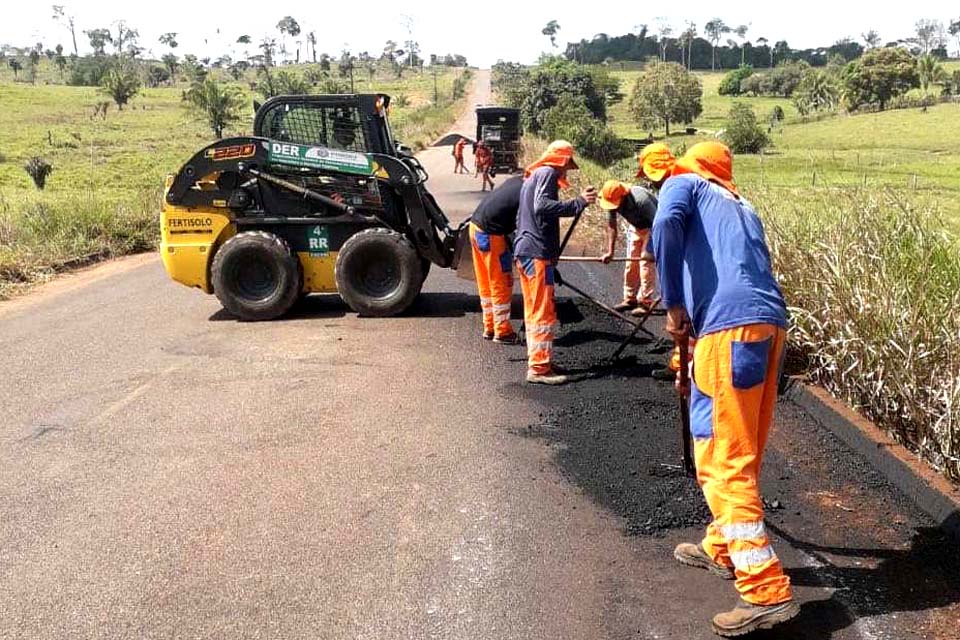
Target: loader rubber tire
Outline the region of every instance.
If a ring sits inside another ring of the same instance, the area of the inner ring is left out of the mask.
[[[261,231],[248,231],[232,237],[215,253],[212,268],[212,281],[215,294],[227,311],[244,321],[259,321],[275,319],[286,313],[297,300],[302,289],[299,260],[294,256],[286,242],[276,235]]]
[[[353,235],[343,245],[338,254],[335,267],[335,277],[340,295],[349,307],[362,316],[383,317],[399,314],[409,307],[420,292],[424,279],[420,256],[407,238],[401,234],[386,228],[370,228]]]

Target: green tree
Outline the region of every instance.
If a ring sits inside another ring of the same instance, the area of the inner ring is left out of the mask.
[[[286,16],[277,23],[276,27],[281,34],[281,51],[286,57],[286,36],[295,37],[301,33],[301,29],[299,23],[291,16]]]
[[[175,32],[168,32],[161,35],[158,40],[160,43],[172,49],[178,48],[178,43],[177,39],[178,34]]]
[[[839,102],[840,91],[833,77],[823,70],[810,69],[806,72],[801,81],[793,93],[793,101],[801,115],[807,115],[814,112],[835,110]]]
[[[237,38],[236,44],[243,44],[244,58],[249,59],[249,45],[252,43],[252,39],[250,35],[244,34]]]
[[[59,44],[56,46],[55,53],[54,62],[58,69],[61,80],[63,80],[64,72],[67,64],[67,60],[63,54],[63,46]]]
[[[770,144],[769,137],[758,124],[755,113],[749,105],[736,101],[729,112],[727,125],[723,135],[723,140],[730,148],[732,152],[753,154],[758,153]]]
[[[245,99],[237,87],[225,84],[221,84],[212,78],[207,78],[203,80],[193,83],[184,96],[185,99],[199,117],[205,120],[217,138],[222,138],[224,130],[240,121]]]
[[[903,94],[920,84],[916,61],[905,49],[888,47],[869,50],[860,58],[848,64],[844,72],[844,81],[845,93],[850,109],[854,110],[865,104],[877,104],[882,111],[890,99]]]
[[[135,70],[128,65],[116,64],[104,75],[101,81],[101,92],[112,98],[120,110],[140,91],[140,80]]]
[[[88,38],[90,46],[94,50],[94,55],[99,56],[105,55],[105,49],[106,45],[113,42],[112,36],[109,29],[99,28],[84,31]]]
[[[139,36],[138,30],[128,26],[124,20],[121,20],[116,23],[116,35],[112,35],[111,40],[118,56],[124,54],[125,45],[133,58],[139,53],[139,48],[135,46]]]
[[[929,89],[931,85],[943,83],[947,78],[947,74],[941,63],[932,55],[928,54],[921,57],[917,62],[917,68],[918,76],[921,88],[925,91]]]
[[[872,29],[862,34],[861,36],[865,43],[868,49],[873,49],[878,47],[881,41],[879,33],[875,30]]]
[[[742,66],[727,73],[721,81],[718,90],[719,95],[726,95],[739,96],[744,90],[743,85],[743,81],[753,75],[753,68],[749,65],[742,65]]]
[[[162,56],[161,60],[168,72],[170,79],[175,78],[175,76],[179,66],[177,56],[172,53],[167,53]]]
[[[745,54],[746,36],[749,30],[749,25],[741,25],[732,30],[736,34],[740,41],[739,46],[741,53],[741,67],[746,64]]]
[[[913,41],[920,50],[921,55],[926,55],[942,43],[943,25],[939,20],[923,19],[916,22],[915,27],[915,37]]]
[[[557,21],[558,20],[550,20],[542,30],[541,33],[549,38],[552,47],[557,48],[556,37],[561,28]]]
[[[720,41],[723,35],[730,32],[730,29],[721,18],[714,18],[705,24],[704,30],[712,46],[711,69],[716,71],[716,48]]]
[[[692,123],[702,112],[702,86],[698,78],[679,64],[671,62],[657,62],[649,65],[636,80],[629,102],[629,110],[634,120],[644,127],[653,128],[662,123],[668,136],[671,123]]]
[[[631,154],[632,150],[629,145],[624,143],[615,133],[595,118],[579,96],[567,94],[562,96],[556,105],[547,110],[543,119],[543,133],[550,139],[564,139],[570,141],[581,155],[604,165],[608,165]]]
[[[559,57],[546,59],[537,67],[523,77],[523,85],[520,89],[519,106],[524,125],[528,130],[535,133],[541,130],[546,111],[558,103],[561,97],[568,94],[581,97],[592,116],[602,122],[606,122],[607,89],[601,89],[597,87],[594,74],[588,67],[571,62]]]
[[[267,67],[260,66],[257,71],[261,79],[257,84],[256,90],[266,98],[282,95],[308,95],[311,91],[311,84],[303,78],[291,72],[283,70],[271,73]]]
[[[317,40],[315,32],[311,31],[306,35],[307,42],[310,48],[312,57],[312,62],[315,63],[317,62],[316,46]]]

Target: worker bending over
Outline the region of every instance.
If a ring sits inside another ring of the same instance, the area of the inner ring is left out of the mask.
[[[676,559],[686,565],[701,567],[718,576],[735,580],[741,601],[733,610],[713,617],[713,631],[724,636],[736,636],[787,621],[800,612],[787,577],[767,535],[758,484],[762,458],[774,412],[787,317],[785,301],[775,279],[761,221],[750,204],[740,196],[733,180],[730,149],[715,141],[696,144],[680,159],[662,190],[652,232],[662,297],[667,313],[667,330],[679,341],[692,334],[698,339],[693,356],[690,413],[698,479],[714,519],[700,544],[680,544],[675,551]]]
[[[554,298],[554,274],[560,251],[559,218],[577,216],[597,200],[596,190],[591,187],[585,189],[577,199],[566,201],[559,201],[559,189],[568,187],[567,172],[579,168],[574,160],[574,149],[569,142],[559,140],[550,144],[541,158],[526,168],[524,184],[521,191],[516,239],[514,247],[521,280],[527,338],[528,363],[527,382],[545,384],[565,384],[569,378],[557,372],[552,365],[553,342],[557,321]]]
[[[504,182],[481,202],[470,219],[469,229],[474,267],[483,316],[483,338],[500,343],[515,344],[519,341],[510,321],[513,281],[512,276],[513,260],[509,237],[515,230],[523,178],[515,175]]]
[[[670,175],[676,160],[667,146],[659,142],[645,147],[639,155],[637,177],[646,179],[652,188],[639,185],[630,187],[624,183],[609,181],[605,186],[611,198],[604,199],[601,192],[600,206],[611,212],[608,221],[608,251],[601,259],[606,263],[612,260],[618,233],[616,214],[620,214],[627,232],[626,245],[626,257],[632,259],[625,263],[624,276],[623,301],[614,307],[618,311],[633,310],[634,315],[643,315],[657,300],[655,262],[648,249],[650,230],[657,206],[656,192]]]

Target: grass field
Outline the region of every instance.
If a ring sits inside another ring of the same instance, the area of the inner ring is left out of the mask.
[[[799,193],[799,197],[828,190],[883,186],[915,196],[943,212],[960,230],[960,104],[943,104],[925,110],[910,109],[858,115],[839,115],[816,121],[803,121],[789,99],[720,96],[717,92],[722,73],[699,74],[704,87],[703,114],[693,125],[700,130],[697,135],[672,134],[666,141],[678,153],[723,128],[730,108],[736,100],[751,105],[765,127],[774,106],[781,105],[786,115],[785,124],[770,131],[773,146],[762,155],[739,155],[736,160],[737,179],[747,190],[759,188]],[[645,137],[649,132],[641,129],[631,120],[625,100],[611,109],[611,126],[623,137]],[[639,71],[615,71],[624,92],[629,95]],[[626,175],[630,167],[615,168],[615,173]],[[663,130],[651,132],[658,138],[663,138]]]
[[[157,218],[164,175],[175,172],[191,155],[214,139],[208,128],[183,106],[180,95],[186,86],[145,89],[121,112],[112,104],[105,119],[93,117],[94,105],[106,99],[94,88],[6,82],[0,81],[0,170],[0,299],[18,287],[79,261],[152,248],[158,235]],[[409,106],[392,108],[391,119],[396,137],[418,148],[442,134],[463,108],[463,99],[432,105],[434,82],[432,74],[408,73],[399,81],[392,77],[371,80],[365,72],[356,78],[356,91],[379,91],[408,97]],[[54,166],[44,191],[37,191],[22,165],[33,156],[41,156]],[[252,125],[254,96],[247,85],[239,85],[251,104],[241,123],[225,135],[249,133]],[[437,79],[440,94],[449,98],[458,70],[445,70]]]

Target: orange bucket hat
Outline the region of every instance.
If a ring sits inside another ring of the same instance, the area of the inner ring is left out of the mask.
[[[674,156],[667,145],[660,143],[654,143],[644,147],[641,151],[638,157],[638,162],[639,166],[636,178],[646,178],[653,182],[658,182],[671,174],[676,161]]]
[[[733,163],[732,154],[729,148],[720,142],[709,141],[699,143],[690,148],[682,158],[677,162],[672,175],[678,175],[691,173],[722,186],[735,195],[739,196],[738,190],[733,180]]]
[[[629,193],[629,186],[617,180],[609,180],[605,182],[600,191],[598,199],[598,204],[600,208],[606,211],[614,211],[619,209],[624,197]]]
[[[529,177],[532,172],[541,167],[546,166],[550,166],[559,169],[578,169],[579,167],[573,159],[574,155],[574,148],[572,144],[564,140],[556,140],[549,145],[544,153],[538,160],[526,167],[524,175],[525,178]],[[558,182],[560,188],[565,188],[569,187],[569,182],[562,176]]]

